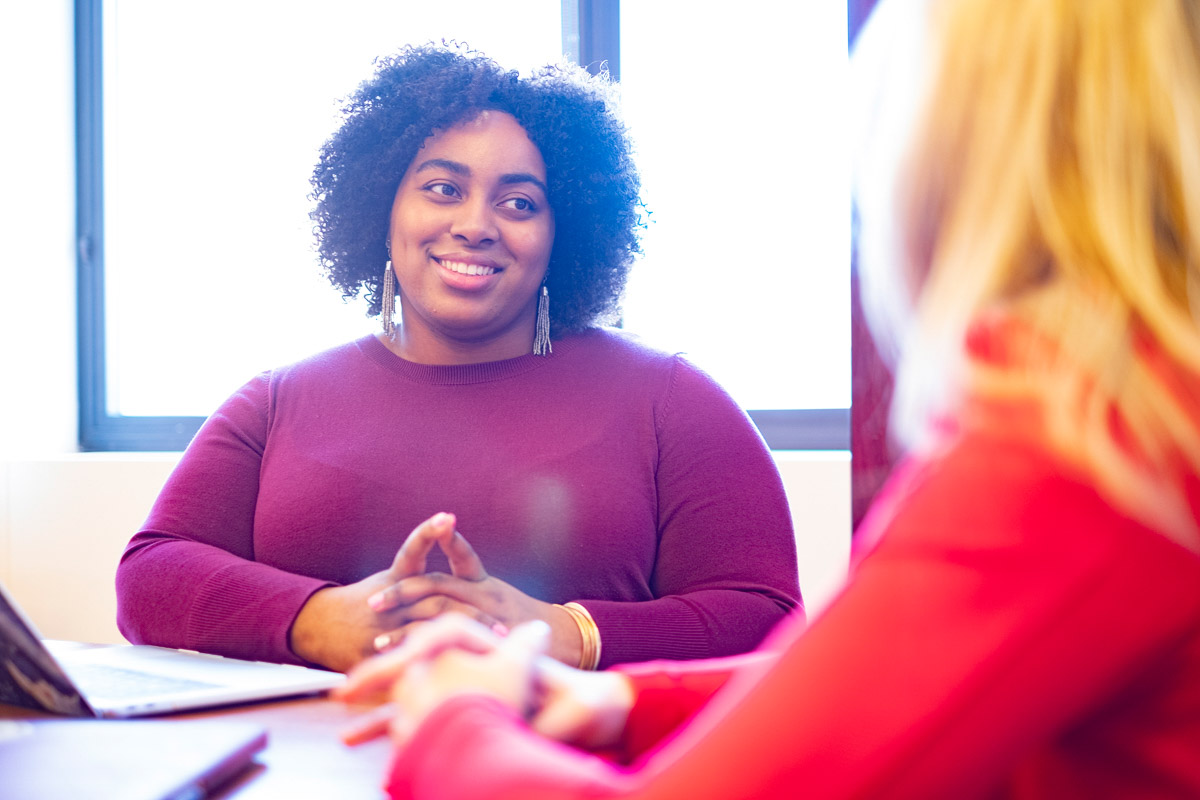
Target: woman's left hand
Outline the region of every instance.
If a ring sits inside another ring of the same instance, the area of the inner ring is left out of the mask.
[[[456,531],[450,541],[442,545],[454,574],[434,572],[418,574],[400,580],[375,594],[369,601],[376,612],[384,612],[416,605],[431,598],[441,598],[466,604],[495,619],[509,630],[523,623],[539,620],[550,626],[548,655],[570,666],[579,665],[582,652],[582,635],[569,613],[553,604],[533,598],[505,582],[488,574],[477,554],[464,537]],[[416,619],[380,638],[381,651],[396,646],[418,626],[427,620]]]

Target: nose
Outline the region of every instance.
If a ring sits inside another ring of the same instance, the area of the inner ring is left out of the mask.
[[[450,232],[457,239],[470,246],[483,246],[495,242],[499,237],[499,231],[491,205],[486,198],[471,198],[457,206],[457,212],[452,220]]]

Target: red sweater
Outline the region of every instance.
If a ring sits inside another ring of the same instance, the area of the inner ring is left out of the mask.
[[[971,435],[932,458],[903,465],[868,517],[863,534],[879,544],[856,564],[850,584],[806,632],[799,621],[781,624],[754,665],[745,658],[629,667],[639,697],[625,730],[630,767],[540,739],[500,703],[480,696],[459,697],[432,714],[396,761],[388,784],[393,797],[504,800],[577,797],[704,798],[1115,798],[1200,797],[1200,557],[1124,515],[1034,445]]]

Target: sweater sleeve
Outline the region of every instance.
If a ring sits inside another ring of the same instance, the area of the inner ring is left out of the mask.
[[[266,373],[243,386],[204,423],[166,483],[141,530],[134,535],[123,554],[116,576],[119,628],[130,642],[199,650],[244,659],[301,664],[288,647],[288,633],[295,616],[311,594],[328,583],[288,573],[254,560],[253,529],[260,466],[269,424],[270,377]]]
[[[406,748],[399,752],[392,763],[386,786],[391,799],[398,800],[479,798],[489,800],[549,800],[553,798],[618,796],[625,781],[621,771],[603,759],[542,738],[531,731],[514,711],[495,699],[481,695],[461,695],[446,702],[426,718]]]
[[[1121,734],[1112,728],[1086,729],[1122,709],[1140,717],[1195,635],[1200,603],[1196,595],[1197,557],[1157,534],[1119,517],[1089,488],[1065,479],[1010,480],[1014,465],[988,451],[946,465],[910,498],[844,591],[806,631],[790,625],[778,660],[764,673],[735,673],[688,723],[632,768],[621,767],[536,738],[514,717],[491,701],[468,698],[431,716],[391,773],[393,797],[444,798],[688,797],[694,800],[803,796],[924,798],[990,795],[1025,769],[1053,773],[1028,783],[1034,793],[1112,780],[1117,771],[1137,769],[1123,756],[1108,764],[1099,752],[1113,753]],[[1173,741],[1159,742],[1165,763],[1194,773],[1189,730],[1176,705],[1165,730],[1181,731]],[[470,778],[437,783],[437,770],[452,771],[451,763],[471,763]],[[1128,751],[1147,757],[1151,738],[1142,738]]]
[[[621,763],[629,763],[661,744],[698,711],[739,671],[765,672],[778,655],[764,646],[762,650],[729,657],[686,662],[657,661],[613,667],[630,681],[635,700],[629,714],[622,738],[614,754]],[[803,618],[794,617],[791,625],[804,625]]]
[[[792,519],[780,476],[768,448],[746,414],[712,379],[683,359],[676,358],[667,395],[657,415],[658,457],[655,488],[658,500],[658,550],[652,577],[654,600],[634,603],[581,598],[602,633],[601,667],[656,658],[691,659],[731,655],[755,649],[774,625],[795,609],[802,614]]]

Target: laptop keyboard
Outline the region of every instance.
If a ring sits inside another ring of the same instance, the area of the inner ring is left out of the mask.
[[[213,688],[218,685],[189,679],[154,674],[105,665],[84,663],[72,665],[69,676],[83,689],[84,697],[98,697],[121,700],[169,693],[173,694],[195,690]]]

